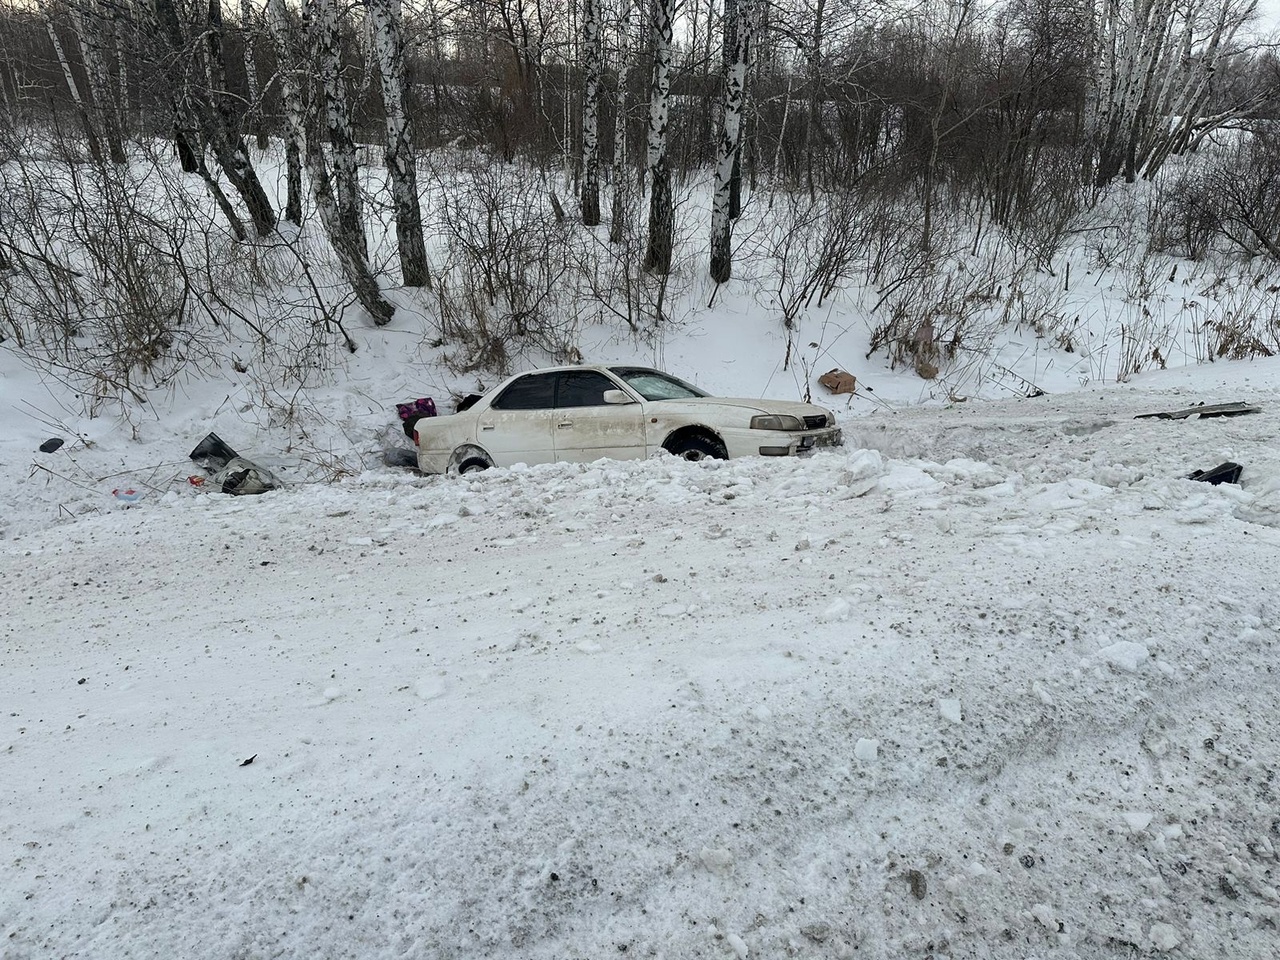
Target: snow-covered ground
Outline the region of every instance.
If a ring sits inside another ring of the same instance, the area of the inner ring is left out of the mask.
[[[238,500],[187,487],[185,453],[211,422],[237,442],[211,400],[127,429],[98,422],[95,445],[33,454],[51,423],[19,414],[39,383],[6,366],[10,435],[0,449],[7,506],[0,561],[0,957],[722,958],[749,957],[1274,957],[1280,937],[1280,725],[1276,689],[1280,497],[1280,360],[1151,373],[1123,386],[1028,399],[846,416],[847,448],[802,461],[597,463],[427,479],[387,467]],[[1133,420],[1134,414],[1229,399],[1259,403],[1262,414],[1231,419]],[[1229,459],[1245,465],[1241,486],[1209,486],[1180,477]],[[143,492],[133,505],[111,497],[113,486]]]

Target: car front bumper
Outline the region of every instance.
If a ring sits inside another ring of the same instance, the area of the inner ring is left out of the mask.
[[[842,431],[836,427],[830,427],[817,430],[793,433],[782,431],[751,431],[757,438],[755,442],[757,449],[752,452],[762,456],[776,457],[781,456],[802,456],[809,455],[822,448],[840,446],[843,442]],[[760,434],[769,434],[763,438]]]

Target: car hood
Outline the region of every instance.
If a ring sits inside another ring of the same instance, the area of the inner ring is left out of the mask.
[[[768,399],[705,397],[654,401],[650,402],[653,407],[673,412],[693,412],[720,409],[727,413],[734,409],[739,409],[752,414],[775,414],[801,417],[825,414],[834,419],[829,410],[816,405],[802,402]]]

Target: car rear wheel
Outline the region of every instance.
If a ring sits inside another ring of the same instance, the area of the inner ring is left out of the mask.
[[[700,461],[706,459],[728,459],[727,451],[723,443],[715,437],[701,433],[687,435],[668,441],[666,449],[674,455],[690,461]]]
[[[454,452],[451,463],[447,472],[451,474],[462,475],[473,474],[488,469],[493,466],[493,462],[485,451],[478,447],[470,445],[463,445]]]

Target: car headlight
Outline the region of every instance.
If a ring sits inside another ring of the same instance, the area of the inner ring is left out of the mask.
[[[804,430],[804,424],[799,418],[788,415],[757,415],[750,420],[750,429],[793,431],[800,431]]]

